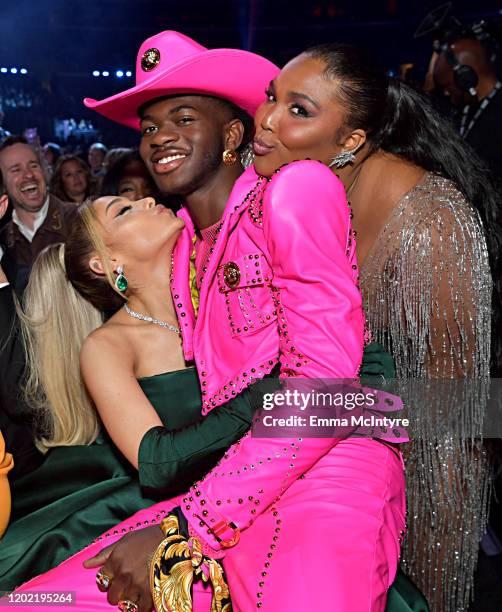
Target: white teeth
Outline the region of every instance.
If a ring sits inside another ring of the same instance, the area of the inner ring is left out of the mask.
[[[38,185],[36,184],[29,184],[20,189],[21,192],[24,192],[29,190],[33,190],[38,188]]]
[[[186,156],[187,155],[177,154],[179,155],[174,155],[165,157],[160,159],[155,163],[159,164],[166,164],[171,162],[177,159],[185,158]]]

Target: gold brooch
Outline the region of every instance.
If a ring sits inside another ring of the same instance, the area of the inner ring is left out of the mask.
[[[144,71],[148,72],[154,69],[160,62],[160,51],[156,48],[151,48],[145,51],[141,60],[141,66]]]
[[[233,288],[238,285],[241,277],[241,273],[239,267],[233,262],[229,262],[224,265],[223,270],[223,277],[225,282],[228,287]]]

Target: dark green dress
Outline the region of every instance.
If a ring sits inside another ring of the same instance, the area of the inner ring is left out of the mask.
[[[87,545],[95,538],[138,511],[161,499],[180,494],[215,465],[227,448],[246,432],[251,423],[253,411],[246,395],[240,396],[214,413],[216,418],[201,418],[201,394],[196,369],[188,369],[140,379],[140,385],[166,426],[151,429],[142,439],[139,457],[139,474],[102,433],[92,445],[61,447],[50,450],[40,468],[14,482],[11,488],[13,505],[10,525],[0,543],[0,590],[11,590],[30,578],[50,569]]]

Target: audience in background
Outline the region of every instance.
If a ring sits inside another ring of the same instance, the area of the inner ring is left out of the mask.
[[[7,131],[3,126],[3,122],[5,115],[2,107],[0,103],[0,145],[3,140],[9,136],[10,136],[10,132]]]
[[[128,147],[116,147],[108,150],[105,158],[104,165],[105,174],[109,169],[115,162],[117,160],[125,154],[133,151],[133,149]]]
[[[141,157],[137,151],[129,149],[124,149],[125,152],[119,155],[108,168],[101,185],[100,195],[119,195],[134,201],[139,200],[148,196],[153,196],[159,203],[160,197],[157,188]]]
[[[453,64],[451,55],[444,51],[433,57],[429,71],[432,76],[434,85],[448,97],[455,110],[454,119],[460,132],[468,143],[475,149],[479,156],[487,162],[495,176],[500,180],[502,179],[502,148],[498,135],[502,118],[502,85],[498,79],[495,67],[491,60],[489,49],[478,39],[461,37],[452,43],[449,48],[457,65]],[[478,81],[470,93],[458,78],[459,67],[467,66],[472,69],[473,82]]]
[[[44,158],[46,163],[46,167],[51,176],[54,171],[56,163],[61,156],[62,152],[61,148],[57,143],[49,142],[44,145],[42,149]]]
[[[103,143],[97,142],[91,145],[88,151],[88,162],[92,172],[93,176],[103,176],[105,171],[104,166],[105,158],[108,151],[107,147]]]
[[[75,155],[64,155],[57,161],[51,181],[51,193],[61,200],[70,202],[81,203],[88,197],[96,192],[96,178],[92,176],[89,166],[79,157]]]
[[[24,138],[12,136],[7,138],[0,146],[0,168],[3,187],[13,208],[11,220],[4,225],[0,232],[0,243],[3,253],[2,266],[8,279],[18,295],[22,293],[28,281],[30,271],[35,259],[42,249],[50,244],[64,241],[68,232],[74,205],[62,202],[55,196],[48,194],[47,183],[39,151],[28,144]]]

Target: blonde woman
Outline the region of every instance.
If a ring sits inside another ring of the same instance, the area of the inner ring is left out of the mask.
[[[0,545],[0,586],[8,591],[34,575],[51,568],[130,515],[151,504],[151,500],[180,494],[215,465],[225,451],[249,429],[255,409],[246,391],[201,419],[201,394],[196,369],[186,366],[182,353],[178,324],[169,290],[169,270],[173,246],[184,223],[150,197],[134,202],[122,197],[105,196],[78,207],[76,220],[66,246],[54,245],[42,252],[35,264],[25,297],[21,321],[28,357],[26,397],[39,416],[38,447],[47,454],[43,466],[18,481],[13,488],[13,521]],[[371,348],[367,357],[368,372],[380,375],[384,358]],[[116,313],[102,325],[102,311]],[[89,391],[82,385],[80,370]]]
[[[10,591],[27,579],[54,566],[90,542],[96,536],[152,502],[156,497],[181,493],[220,459],[224,451],[248,430],[254,411],[246,393],[236,398],[211,417],[201,420],[201,396],[196,370],[185,366],[174,307],[169,296],[169,273],[172,249],[184,223],[168,209],[149,198],[133,202],[125,198],[108,196],[81,205],[67,245],[53,245],[42,252],[35,264],[26,293],[21,321],[28,359],[26,393],[28,401],[38,414],[39,432],[37,446],[47,454],[43,466],[17,481],[13,488],[13,520],[0,546],[0,587]],[[128,312],[148,312],[161,321],[142,320]],[[119,310],[103,325],[102,312]],[[82,383],[80,367],[93,401]],[[129,310],[123,308],[127,292]]]

